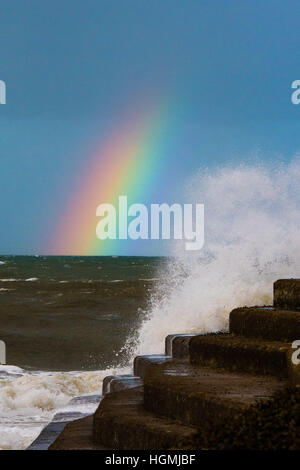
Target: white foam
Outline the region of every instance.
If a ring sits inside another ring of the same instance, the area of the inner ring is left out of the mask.
[[[161,353],[164,349],[164,339],[167,334],[173,333],[214,332],[228,328],[229,313],[235,307],[249,305],[272,305],[272,294],[273,282],[280,278],[299,277],[300,265],[300,164],[298,158],[292,164],[274,169],[250,166],[235,168],[225,168],[196,175],[190,183],[187,192],[187,202],[195,201],[205,204],[205,249],[199,252],[185,252],[183,243],[178,243],[174,255],[164,276],[165,281],[160,283],[160,290],[153,295],[151,307],[147,313],[147,318],[140,330],[138,344],[135,354]]]
[[[32,424],[29,426],[25,424],[18,423],[14,425],[12,424],[6,424],[0,423],[0,450],[21,450],[25,449],[30,445],[32,441],[41,431],[45,424]]]
[[[6,263],[7,262],[1,261],[0,260],[0,265],[5,265]]]
[[[103,377],[117,373],[115,369],[91,372],[29,372],[14,366],[0,366],[0,372],[6,372],[7,376],[2,377],[0,381],[0,449],[25,449],[37,437],[41,430],[52,418],[57,411],[67,406],[68,411],[72,409],[68,404],[71,398],[81,395],[101,394]],[[90,404],[82,404],[82,412],[89,412],[91,408]],[[76,411],[80,411],[80,407],[75,403]]]
[[[0,374],[4,372],[7,374],[20,374],[24,373],[24,370],[16,366],[10,365],[6,365],[0,364]]]
[[[34,282],[38,280],[38,278],[34,277],[30,278],[28,278],[24,281],[29,282]]]

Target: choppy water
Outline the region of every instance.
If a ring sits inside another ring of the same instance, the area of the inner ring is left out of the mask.
[[[126,342],[135,337],[144,316],[143,310],[147,303],[150,291],[157,281],[158,271],[165,260],[160,258],[122,257],[8,257],[0,256],[0,339],[5,341],[7,350],[7,365],[0,366],[0,449],[18,449],[27,447],[57,410],[64,410],[71,398],[79,395],[100,394],[104,376],[113,373],[117,366],[125,367],[128,359],[127,349],[123,349]],[[81,412],[87,412],[84,403]],[[75,412],[80,412],[77,403]]]

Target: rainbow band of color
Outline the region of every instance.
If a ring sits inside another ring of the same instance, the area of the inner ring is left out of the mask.
[[[96,209],[100,203],[108,203],[118,207],[118,199],[120,195],[127,195],[128,204],[137,203],[144,203],[151,193],[155,198],[155,188],[161,178],[166,161],[164,150],[168,134],[165,130],[171,125],[166,110],[158,109],[149,113],[137,116],[133,119],[127,120],[128,124],[110,136],[105,145],[100,145],[98,151],[88,159],[88,167],[83,173],[80,183],[75,188],[64,209],[57,229],[51,242],[51,246],[47,248],[48,254],[61,255],[117,255],[119,240],[99,240],[96,235],[96,227],[99,220],[96,216]]]

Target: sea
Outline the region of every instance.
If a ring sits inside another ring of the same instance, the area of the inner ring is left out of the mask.
[[[144,319],[151,293],[159,281],[166,259],[157,257],[90,257],[0,256],[0,339],[6,344],[6,364],[0,365],[0,449],[26,449],[57,412],[72,411],[70,400],[76,396],[100,395],[104,376],[129,370],[131,357],[140,326]],[[74,410],[76,414],[92,412],[97,405],[94,401],[80,402],[75,400]]]

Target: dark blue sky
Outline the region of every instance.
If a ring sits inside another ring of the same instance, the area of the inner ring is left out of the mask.
[[[0,253],[36,253],[55,223],[69,187],[87,155],[91,142],[118,118],[120,109],[126,108],[133,101],[143,104],[144,98],[153,96],[168,100],[176,110],[175,117],[181,138],[174,136],[174,164],[161,192],[165,197],[167,185],[171,199],[176,188],[199,168],[258,160],[269,161],[289,161],[300,148],[300,107],[291,104],[291,81],[300,78],[299,1],[270,0],[245,2],[238,0],[28,0],[2,0],[0,27],[0,78],[7,84],[7,105],[0,105]],[[144,251],[150,254],[154,249],[149,242]]]

